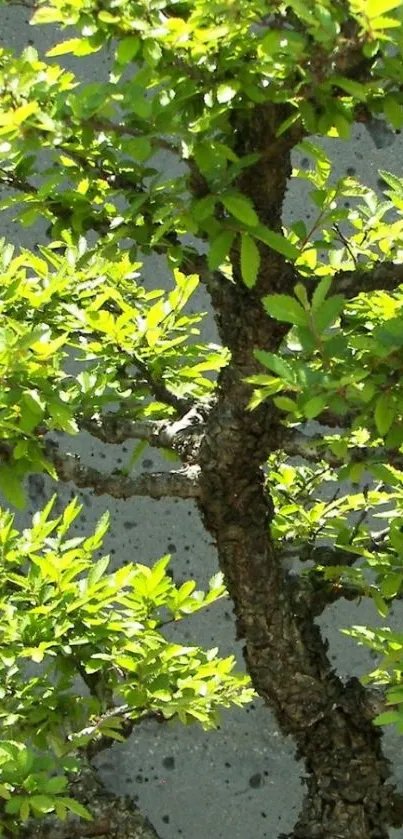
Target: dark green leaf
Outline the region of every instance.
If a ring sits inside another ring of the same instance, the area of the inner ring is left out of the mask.
[[[326,395],[319,395],[313,397],[309,400],[302,406],[302,410],[307,419],[312,419],[319,415],[326,407],[328,402],[328,399]]]
[[[0,465],[0,490],[7,501],[18,509],[23,509],[26,503],[26,499],[21,478],[16,475],[15,470],[6,465]]]
[[[380,435],[383,436],[388,432],[393,422],[395,415],[395,405],[393,397],[388,393],[383,393],[378,398],[376,403],[374,417],[377,430]]]
[[[209,267],[213,270],[217,269],[224,261],[230,250],[236,234],[232,231],[226,230],[222,230],[218,235],[211,243],[208,258]]]
[[[274,372],[276,375],[290,383],[295,383],[295,376],[294,372],[288,363],[281,357],[272,353],[262,350],[256,350],[254,353],[255,357],[266,367]]]
[[[249,226],[255,226],[259,224],[259,219],[249,198],[238,193],[225,193],[219,197],[225,207],[236,219]]]
[[[81,818],[87,821],[93,821],[93,817],[89,811],[82,804],[75,800],[68,797],[60,797],[59,801],[63,804],[72,812],[77,815]]]
[[[248,288],[252,288],[256,283],[258,275],[260,263],[260,256],[259,251],[252,237],[248,234],[242,232],[241,239],[241,268],[242,278],[245,284]]]
[[[259,225],[253,230],[253,235],[272,249],[280,253],[289,259],[294,260],[299,257],[300,253],[297,247],[289,241],[282,235],[276,232],[270,230],[263,225]]]
[[[321,334],[334,323],[341,313],[345,304],[345,298],[341,295],[336,295],[326,299],[318,307],[313,316],[314,321],[317,331]]]

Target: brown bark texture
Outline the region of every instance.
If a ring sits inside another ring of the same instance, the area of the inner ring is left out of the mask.
[[[251,394],[244,378],[258,372],[253,352],[257,348],[276,352],[286,331],[283,325],[269,319],[260,300],[267,293],[290,293],[298,277],[282,257],[262,244],[260,273],[256,286],[249,291],[241,281],[238,252],[234,247],[231,256],[235,283],[216,284],[209,290],[221,339],[231,351],[231,362],[220,374],[216,402],[209,415],[199,451],[201,497],[197,501],[205,526],[216,542],[219,560],[234,605],[238,638],[245,639],[244,655],[255,689],[274,712],[282,732],[295,738],[298,757],[305,761],[306,777],[304,800],[298,820],[288,839],[387,839],[389,827],[399,823],[393,786],[387,782],[391,770],[381,748],[381,733],[371,722],[374,712],[365,689],[354,678],[345,685],[332,669],[326,645],[315,622],[315,607],[298,595],[298,583],[289,579],[269,535],[273,508],[262,467],[269,453],[279,447],[282,431],[275,407],[268,402],[252,412],[246,408]],[[281,230],[282,206],[291,169],[290,148],[299,139],[289,135],[275,139],[275,130],[282,117],[278,110],[265,106],[234,120],[233,130],[238,141],[235,150],[240,156],[261,150],[262,158],[239,179],[238,188],[251,198],[262,222],[275,230]],[[354,293],[354,276],[345,277],[349,295]],[[356,288],[362,291],[363,277],[358,274]]]

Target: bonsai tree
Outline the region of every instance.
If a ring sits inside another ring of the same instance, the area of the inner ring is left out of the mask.
[[[382,839],[403,822],[403,812],[382,747],[382,725],[392,722],[403,731],[403,637],[386,626],[390,606],[403,591],[403,387],[403,176],[382,171],[383,197],[350,176],[337,180],[320,138],[349,138],[355,122],[393,133],[403,127],[402,0],[182,0],[39,0],[31,23],[59,27],[59,42],[43,57],[30,45],[20,55],[1,49],[0,181],[12,191],[1,207],[13,208],[23,226],[46,218],[50,237],[32,253],[2,243],[1,311],[1,489],[10,506],[24,505],[24,476],[35,471],[115,497],[193,498],[217,549],[218,562],[232,603],[252,687],[274,713],[282,733],[292,736],[305,769],[305,796],[291,839]],[[178,589],[166,575],[166,559],[150,569],[137,565],[105,577],[106,563],[91,565],[105,525],[82,544],[63,543],[67,527],[78,511],[74,504],[52,521],[48,505],[25,536],[14,532],[9,512],[2,512],[4,645],[2,655],[6,709],[2,726],[11,732],[3,751],[4,832],[19,820],[55,809],[60,819],[76,803],[64,795],[65,777],[43,791],[39,785],[56,767],[29,769],[47,744],[62,772],[71,768],[72,748],[92,753],[149,713],[213,724],[217,706],[251,698],[248,682],[229,673],[233,664],[192,647],[173,654],[161,631],[164,607],[175,620],[207,602],[189,583]],[[331,603],[372,597],[386,628],[351,627],[345,630],[379,654],[376,669],[364,680],[342,680],[334,669],[316,620]],[[125,469],[105,475],[59,447],[54,432],[72,435],[83,429],[106,444],[137,440]],[[110,57],[109,81],[87,84],[59,65],[64,55],[87,56],[104,49]],[[283,203],[291,177],[309,182],[314,221],[284,226]],[[206,291],[222,345],[203,344],[196,331],[203,314],[191,314],[186,305],[200,282]],[[171,271],[171,289],[143,288],[140,267],[151,252]],[[74,671],[81,675],[90,693],[88,703],[71,703],[70,731],[60,733],[61,711]],[[160,473],[138,474],[135,460],[145,445],[158,447],[177,462]],[[45,663],[45,674],[24,694],[21,656]],[[22,714],[34,747],[30,758],[15,738]],[[158,164],[160,150],[177,162],[177,175],[165,177]],[[292,168],[291,155],[296,148],[310,159],[309,168]],[[214,580],[207,601],[224,594],[221,579]],[[78,598],[78,617],[66,619]],[[321,433],[309,433],[314,418]]]

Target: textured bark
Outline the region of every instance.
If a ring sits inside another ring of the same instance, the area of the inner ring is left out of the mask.
[[[239,277],[239,255],[235,248],[231,254],[235,283],[222,283],[210,291],[221,340],[231,349],[232,361],[220,374],[217,400],[209,415],[199,453],[201,498],[198,503],[206,527],[216,541],[219,559],[234,606],[238,638],[245,639],[244,656],[255,688],[275,713],[282,732],[293,737],[307,770],[306,791],[301,814],[289,839],[387,839],[388,826],[398,821],[394,808],[393,788],[386,783],[390,769],[381,749],[381,732],[370,723],[375,711],[369,696],[356,679],[344,685],[334,672],[327,654],[327,645],[314,621],[314,609],[307,598],[301,596],[295,580],[289,579],[269,535],[273,508],[261,468],[269,452],[281,447],[282,428],[276,411],[269,402],[251,413],[247,408],[251,390],[244,379],[257,371],[253,352],[256,347],[276,351],[284,334],[284,326],[268,319],[260,302],[263,294],[289,291],[296,279],[282,257],[265,247],[261,248],[262,263],[258,283],[252,291],[247,290]],[[280,229],[282,204],[290,171],[290,141],[276,139],[272,112],[256,109],[234,126],[238,154],[264,150],[261,160],[244,175],[238,186],[251,197],[262,222],[275,229]]]
[[[91,467],[83,465],[79,456],[60,452],[56,444],[47,442],[45,446],[46,455],[54,467],[58,477],[65,482],[73,482],[78,488],[89,488],[97,495],[108,494],[115,498],[126,499],[136,496],[145,496],[155,499],[160,499],[164,497],[196,498],[200,495],[199,482],[199,468],[195,466],[188,466],[175,471],[151,473],[143,473],[131,478],[118,471],[105,474]]]

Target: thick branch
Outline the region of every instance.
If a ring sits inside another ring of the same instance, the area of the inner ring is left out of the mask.
[[[301,457],[310,462],[317,462],[324,461],[330,466],[337,468],[345,465],[346,459],[333,453],[325,437],[321,435],[308,436],[296,431],[286,429],[280,444],[282,450],[290,457]],[[349,460],[355,463],[363,461],[367,463],[384,463],[386,458],[389,465],[392,465],[398,469],[403,469],[403,455],[399,452],[388,450],[382,447],[365,447],[352,447],[348,449]]]
[[[150,446],[166,448],[170,448],[172,444],[172,440],[169,430],[170,427],[165,420],[156,421],[138,420],[140,421],[133,420],[115,413],[108,414],[91,418],[82,418],[79,422],[79,427],[98,439],[105,443],[114,444],[119,444],[130,439],[135,439],[148,442]]]
[[[126,499],[136,496],[145,496],[155,499],[160,499],[164,497],[191,498],[196,498],[200,495],[199,484],[199,472],[198,467],[194,466],[171,472],[143,473],[133,478],[128,477],[119,472],[113,472],[108,475],[100,472],[92,467],[84,466],[78,456],[66,453],[60,453],[57,445],[48,442],[45,447],[47,456],[54,466],[58,476],[62,481],[75,483],[78,488],[91,488],[95,495],[108,494],[115,498]]]
[[[403,284],[403,264],[396,264],[392,262],[384,262],[375,265],[372,269],[358,268],[354,271],[340,271],[334,277],[330,293],[341,292],[348,298],[353,298],[363,292],[368,292],[379,290],[394,291],[399,285]]]
[[[119,444],[129,439],[135,439],[145,441],[152,447],[173,449],[186,463],[195,462],[201,437],[205,429],[205,420],[210,409],[210,404],[201,403],[196,405],[182,417],[175,422],[159,421],[135,421],[115,413],[80,419],[79,424],[80,428],[86,431],[103,442],[111,444]]]

